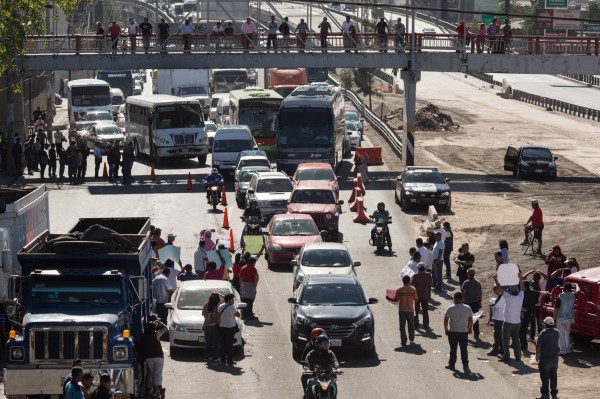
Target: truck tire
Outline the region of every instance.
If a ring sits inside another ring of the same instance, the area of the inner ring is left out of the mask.
[[[108,246],[106,243],[97,241],[61,241],[54,243],[54,252],[57,254],[73,254],[77,253],[96,254],[103,254],[108,253]]]

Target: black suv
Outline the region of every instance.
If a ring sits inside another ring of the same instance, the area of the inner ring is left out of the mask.
[[[504,160],[504,170],[510,171],[518,178],[535,175],[555,179],[557,175],[557,168],[556,161],[558,160],[547,147],[525,145],[527,146],[521,146],[518,150],[513,147],[508,147]]]
[[[318,327],[324,329],[330,340],[330,348],[335,351],[340,350],[353,349],[361,351],[370,356],[375,353],[374,334],[374,317],[368,305],[378,303],[378,299],[365,297],[362,287],[355,276],[315,275],[307,275],[294,297],[287,299],[292,304],[291,315],[291,339],[293,346],[293,354],[295,358],[299,357],[310,338],[312,329]]]
[[[416,167],[411,166],[406,168],[404,172],[397,177],[395,187],[395,199],[397,204],[399,204],[402,210],[406,210],[411,206],[426,206],[433,205],[444,211],[451,212],[451,191],[448,183],[450,180],[445,178],[441,172],[436,168],[428,167]]]

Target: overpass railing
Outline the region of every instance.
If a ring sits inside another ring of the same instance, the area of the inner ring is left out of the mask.
[[[169,53],[192,52],[196,53],[237,51],[264,52],[274,50],[272,44],[268,42],[266,34],[254,35],[235,34],[230,36],[198,35],[183,36],[173,35],[163,39],[153,36],[146,38],[139,36],[122,36],[116,41],[94,35],[44,36],[28,36],[24,42],[24,49],[27,54],[42,54],[117,53],[144,52],[144,42],[148,47],[148,52],[165,52]],[[509,40],[505,40],[501,37],[468,37],[466,41],[456,35],[446,34],[415,34],[414,50],[418,52],[432,50],[442,51],[493,52],[516,54],[557,54],[590,55],[598,56],[600,52],[600,37],[571,37],[514,36]],[[277,37],[277,50],[300,52],[307,51],[331,51],[378,52],[411,50],[411,35],[406,35],[403,39],[404,46],[399,46],[397,35],[359,34],[352,36],[341,34],[329,34],[325,39],[316,34],[281,36]]]

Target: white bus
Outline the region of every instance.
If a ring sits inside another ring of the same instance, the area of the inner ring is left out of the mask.
[[[85,120],[86,111],[107,111],[112,114],[112,108],[110,91],[110,87],[108,83],[102,80],[96,79],[81,79],[68,82],[69,91],[68,100],[68,107],[69,119],[70,123],[81,120]]]
[[[204,120],[199,101],[168,95],[141,95],[127,97],[125,111],[127,136],[134,144],[134,149],[136,157],[141,154],[148,155],[154,162],[159,163],[162,158],[190,158],[197,157],[200,164],[205,165],[208,152],[208,141],[207,134],[204,128]]]

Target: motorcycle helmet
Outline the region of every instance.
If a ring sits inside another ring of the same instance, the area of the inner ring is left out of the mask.
[[[316,343],[316,339],[321,335],[325,335],[325,330],[324,330],[321,328],[314,328],[311,332],[311,340]]]
[[[384,202],[379,202],[377,205],[377,210],[379,211],[383,211],[385,210],[385,206]]]
[[[257,200],[253,198],[253,199],[250,200],[249,203],[250,206],[254,205],[258,205],[258,201]]]
[[[213,168],[211,171],[212,176],[213,175],[217,175],[219,173],[217,168]]]
[[[329,349],[329,345],[330,345],[329,339],[326,335],[322,334],[317,337],[315,342],[316,346],[325,351]]]
[[[538,205],[538,200],[537,198],[533,198],[531,201],[531,205]]]

